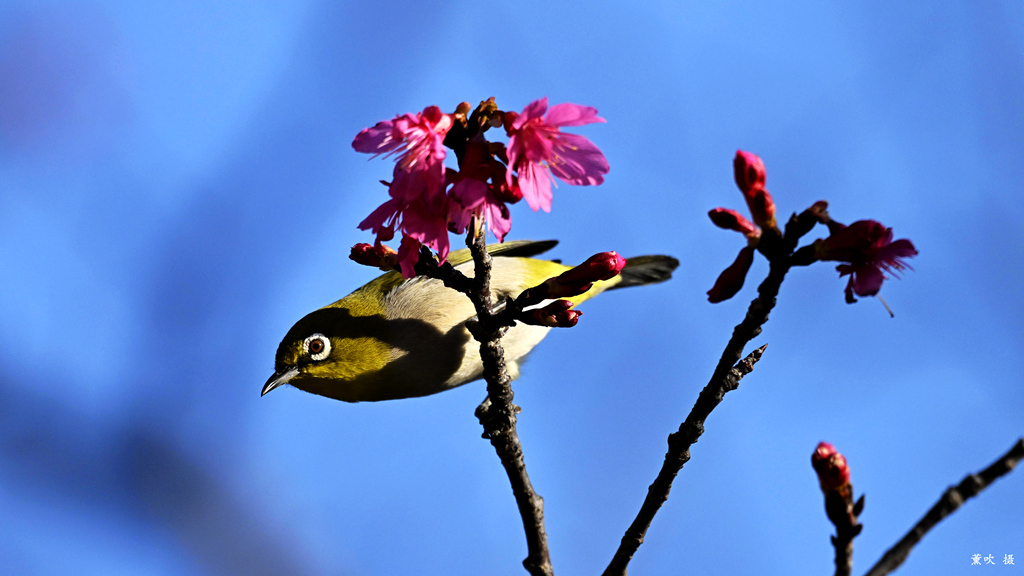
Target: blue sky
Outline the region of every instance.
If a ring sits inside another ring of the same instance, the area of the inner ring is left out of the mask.
[[[737,235],[713,228],[705,213],[716,206],[743,208],[730,168],[736,148],[760,154],[782,216],[825,198],[839,222],[875,218],[918,246],[913,272],[882,287],[895,319],[872,298],[846,306],[834,267],[823,263],[789,274],[765,331],[752,345],[769,344],[763,360],[715,412],[630,568],[636,574],[824,573],[831,569],[830,525],[808,459],[821,439],[834,443],[850,461],[855,491],[866,493],[865,532],[855,542],[855,572],[862,573],[932,505],[946,487],[993,462],[1024,432],[1021,181],[1024,118],[1024,6],[1015,2],[804,4],[739,2],[444,4],[401,2],[5,2],[0,2],[0,485],[0,563],[18,574],[519,574],[526,546],[507,480],[472,413],[485,394],[482,382],[423,399],[350,405],[284,388],[260,399],[277,344],[294,320],[370,281],[374,273],[347,260],[348,246],[370,240],[355,225],[381,202],[390,164],[353,152],[349,143],[360,129],[400,113],[496,97],[501,108],[517,110],[539,97],[594,106],[609,123],[577,129],[603,149],[612,167],[604,186],[557,189],[551,215],[515,205],[511,238],[561,240],[552,257],[576,262],[599,250],[676,255],[682,264],[671,283],[611,293],[588,303],[577,328],[553,332],[532,355],[515,387],[528,469],[545,506],[556,574],[594,574],[605,566],[662,462],[666,437],[685,417],[768,266],[759,260],[737,298],[712,306],[703,295],[743,243]],[[1024,479],[1019,471],[999,481],[928,535],[899,574],[960,574],[979,553],[1024,562]]]

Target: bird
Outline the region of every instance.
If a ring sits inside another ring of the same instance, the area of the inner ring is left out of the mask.
[[[441,281],[420,275],[406,280],[398,271],[389,271],[339,300],[308,314],[293,325],[277,348],[274,373],[263,386],[261,396],[287,383],[303,391],[347,402],[379,401],[425,396],[451,389],[481,378],[483,369],[478,345],[465,326],[477,314],[468,297],[443,285]],[[491,290],[496,302],[502,297],[514,298],[522,292],[572,268],[557,261],[532,258],[555,247],[557,240],[537,241],[518,240],[487,246],[492,258]],[[606,281],[596,282],[590,290],[569,300],[575,305],[608,290],[667,281],[680,262],[671,256],[643,256],[628,259],[620,274]],[[547,335],[548,327],[517,323],[501,338],[508,373],[514,380],[526,355]],[[449,253],[450,264],[468,276],[473,276],[473,262],[468,248]]]

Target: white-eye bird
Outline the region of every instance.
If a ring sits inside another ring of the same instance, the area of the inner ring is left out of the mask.
[[[348,402],[388,400],[429,395],[453,388],[483,377],[479,346],[464,325],[476,314],[468,296],[446,287],[439,281],[421,276],[406,280],[395,270],[380,276],[349,295],[302,318],[287,332],[276,353],[275,372],[262,388],[262,395],[286,383],[305,391]],[[493,258],[491,289],[496,302],[500,296],[515,298],[523,291],[571,269],[560,262],[530,258],[555,246],[557,242],[512,241],[486,247]],[[680,262],[669,256],[645,256],[628,259],[620,274],[609,280],[596,282],[589,291],[570,299],[575,305],[609,289],[649,284],[667,280]],[[518,323],[501,338],[507,369],[514,380],[519,374],[518,364],[546,335],[550,328]],[[448,261],[467,276],[473,276],[473,264],[468,248],[449,253]]]

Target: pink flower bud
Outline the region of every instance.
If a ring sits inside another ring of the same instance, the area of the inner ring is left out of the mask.
[[[546,281],[541,286],[546,289],[546,295],[551,298],[567,298],[576,296],[587,292],[592,286],[592,282],[584,283],[562,283],[556,278],[552,278]]]
[[[571,327],[576,325],[582,312],[572,309],[573,303],[567,300],[557,300],[544,307],[525,311],[520,319],[525,323],[533,325],[552,327]]]
[[[582,314],[582,312],[574,309],[570,309],[562,312],[555,316],[556,323],[556,327],[573,327],[578,323],[578,319]]]
[[[626,260],[613,251],[595,254],[579,265],[561,274],[558,278],[567,282],[577,282],[581,281],[588,282],[608,280],[619,274],[626,264]]]
[[[763,162],[757,155],[744,151],[738,150],[734,159],[734,172],[736,183],[745,196],[751,194],[754,190],[759,189],[764,187],[766,175],[766,170]]]
[[[821,490],[826,493],[839,490],[848,485],[850,480],[850,471],[845,457],[837,451],[833,445],[821,441],[812,455],[812,465],[818,476]]]
[[[739,213],[737,211],[720,207],[709,211],[708,215],[714,224],[719,227],[725,229],[739,232],[750,238],[755,238],[759,237],[761,233],[760,229]]]
[[[742,287],[747,273],[753,261],[754,246],[747,246],[740,251],[735,261],[720,274],[712,288],[707,292],[709,302],[718,303],[732,298]]]
[[[595,254],[579,265],[546,282],[551,297],[561,297],[574,296],[587,291],[591,286],[593,282],[607,280],[617,275],[625,265],[626,261],[614,251]]]
[[[625,259],[613,251],[594,254],[583,263],[545,282],[549,292],[549,297],[558,298],[576,296],[589,290],[593,282],[607,280],[619,274],[626,263]]]
[[[373,245],[365,243],[358,243],[351,248],[350,259],[360,264],[379,268],[385,271],[393,269],[398,262],[397,254],[394,250],[387,246],[382,244]]]

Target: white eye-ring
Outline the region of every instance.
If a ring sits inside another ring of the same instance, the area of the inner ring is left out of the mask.
[[[306,338],[303,343],[304,348],[309,354],[312,360],[317,361],[323,360],[329,356],[331,351],[331,346],[329,338],[320,333],[316,333]]]

